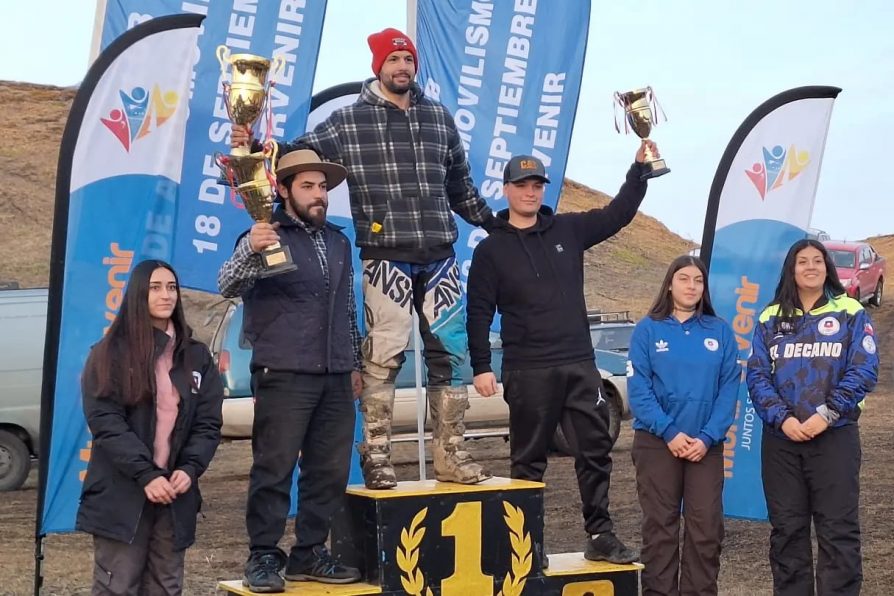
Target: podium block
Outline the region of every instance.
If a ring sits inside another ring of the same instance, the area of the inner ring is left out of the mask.
[[[642,564],[619,565],[606,562],[594,562],[586,560],[582,553],[549,554],[549,568],[544,571],[544,577],[540,582],[537,590],[532,590],[531,594],[545,594],[567,596],[601,596],[636,595],[640,593],[640,573],[643,568]]]
[[[342,563],[360,568],[363,583],[337,586],[308,582],[287,582],[286,593],[313,596],[339,596],[377,594],[392,596],[634,596],[638,594],[641,565],[620,565],[586,561],[581,553],[549,555],[549,568],[543,569],[543,483],[501,478],[493,478],[474,486],[432,481],[400,482],[395,489],[374,491],[357,484],[348,487],[342,507],[333,520],[330,550]],[[232,593],[253,594],[236,581],[219,583],[219,589]]]
[[[357,596],[383,594],[380,587],[364,583],[358,584],[337,585],[306,581],[300,582],[286,582],[286,591],[279,593],[288,596],[298,595],[303,596]],[[256,593],[243,586],[241,580],[219,582],[218,589],[227,593],[243,596],[255,596]]]
[[[543,537],[543,483],[493,478],[477,485],[463,485],[433,481],[400,482],[395,490],[375,491],[359,486],[349,486],[343,511],[334,520],[332,531],[332,552],[345,563],[360,568],[365,582],[380,585],[384,593],[456,596],[521,594],[528,577],[540,574]]]

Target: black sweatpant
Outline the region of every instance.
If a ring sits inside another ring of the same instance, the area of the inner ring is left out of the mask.
[[[778,596],[843,596],[860,594],[862,582],[861,536],[858,511],[861,450],[858,425],[854,424],[827,430],[811,441],[799,443],[774,436],[765,427],[762,442],[762,467],[763,483],[771,525],[769,556],[774,584],[774,594]],[[818,548],[815,592],[811,537],[811,519],[816,532]]]
[[[709,596],[718,594],[717,580],[720,567],[721,546],[724,534],[722,502],[723,476],[722,444],[712,446],[698,463],[674,457],[663,439],[645,431],[636,430],[633,443],[632,458],[636,469],[637,493],[643,514],[642,531],[643,550],[641,560],[645,566],[642,575],[642,596]],[[680,558],[679,537],[681,506],[685,520],[682,559]]]
[[[300,452],[301,464],[299,483],[300,506],[295,521],[296,542],[289,557],[298,567],[310,563],[313,547],[325,543],[330,530],[332,516],[341,503],[348,479],[355,424],[355,409],[349,373],[333,374],[301,374],[263,369],[254,373],[252,381],[255,397],[252,443],[253,464],[251,469],[246,514],[251,553],[275,552],[284,532],[284,527],[290,506],[290,492],[292,477]]]
[[[592,360],[551,367],[516,370],[504,370],[502,374],[503,394],[510,411],[510,454],[512,478],[536,481],[541,481],[547,466],[547,453],[551,439],[559,423],[575,454],[575,466],[581,498],[586,532],[593,534],[612,531],[613,527],[608,508],[608,497],[612,464],[611,455],[612,441],[608,431],[609,413],[604,395],[601,377]]]

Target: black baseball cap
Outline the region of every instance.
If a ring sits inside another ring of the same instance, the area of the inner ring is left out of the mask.
[[[529,178],[537,178],[545,183],[549,183],[550,181],[546,174],[544,165],[540,159],[529,155],[519,155],[511,158],[504,169],[503,176],[504,183],[516,182]]]

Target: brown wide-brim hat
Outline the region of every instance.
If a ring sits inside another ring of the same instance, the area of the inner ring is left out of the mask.
[[[342,183],[347,175],[346,169],[339,164],[322,161],[315,151],[307,149],[300,149],[288,153],[279,158],[276,170],[277,182],[281,183],[287,178],[292,175],[308,171],[319,171],[325,175],[328,189],[330,190]]]

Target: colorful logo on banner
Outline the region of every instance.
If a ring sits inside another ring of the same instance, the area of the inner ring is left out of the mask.
[[[163,93],[157,84],[152,87],[151,95],[142,87],[134,87],[129,93],[119,89],[119,94],[121,101],[121,108],[115,108],[110,111],[108,117],[100,118],[101,122],[112,132],[128,153],[132,143],[150,134],[154,128],[158,128],[171,118],[178,106],[180,97],[176,91],[170,90]]]
[[[220,68],[216,53],[218,46],[224,44],[234,53],[248,53],[270,58],[277,56],[285,59],[285,67],[277,75],[269,100],[272,116],[270,123],[264,116],[257,125],[258,130],[271,128],[275,137],[282,140],[291,140],[303,133],[310,102],[327,0],[308,2],[268,2],[225,0],[184,2],[180,0],[107,0],[100,45],[105,48],[128,29],[161,16],[186,12],[205,15],[188,98],[188,120],[182,164],[182,177],[177,188],[170,261],[177,270],[183,287],[217,292],[217,272],[222,264],[232,253],[236,238],[252,224],[239,201],[230,200],[230,189],[220,184],[221,174],[214,162],[215,152],[228,153],[231,124],[223,101]],[[145,94],[137,98],[129,89],[122,97],[122,105],[110,105],[109,123],[104,123],[126,147],[140,139],[144,124],[140,115],[140,101],[146,101]],[[144,115],[150,118],[151,99]],[[133,108],[134,114],[129,114],[126,108]],[[159,126],[153,119],[149,126]]]
[[[763,161],[755,162],[751,169],[744,171],[758,191],[762,200],[765,199],[767,193],[780,187],[800,174],[810,164],[810,153],[805,150],[797,150],[794,144],[786,151],[782,145],[776,145],[772,149],[762,148]]]

